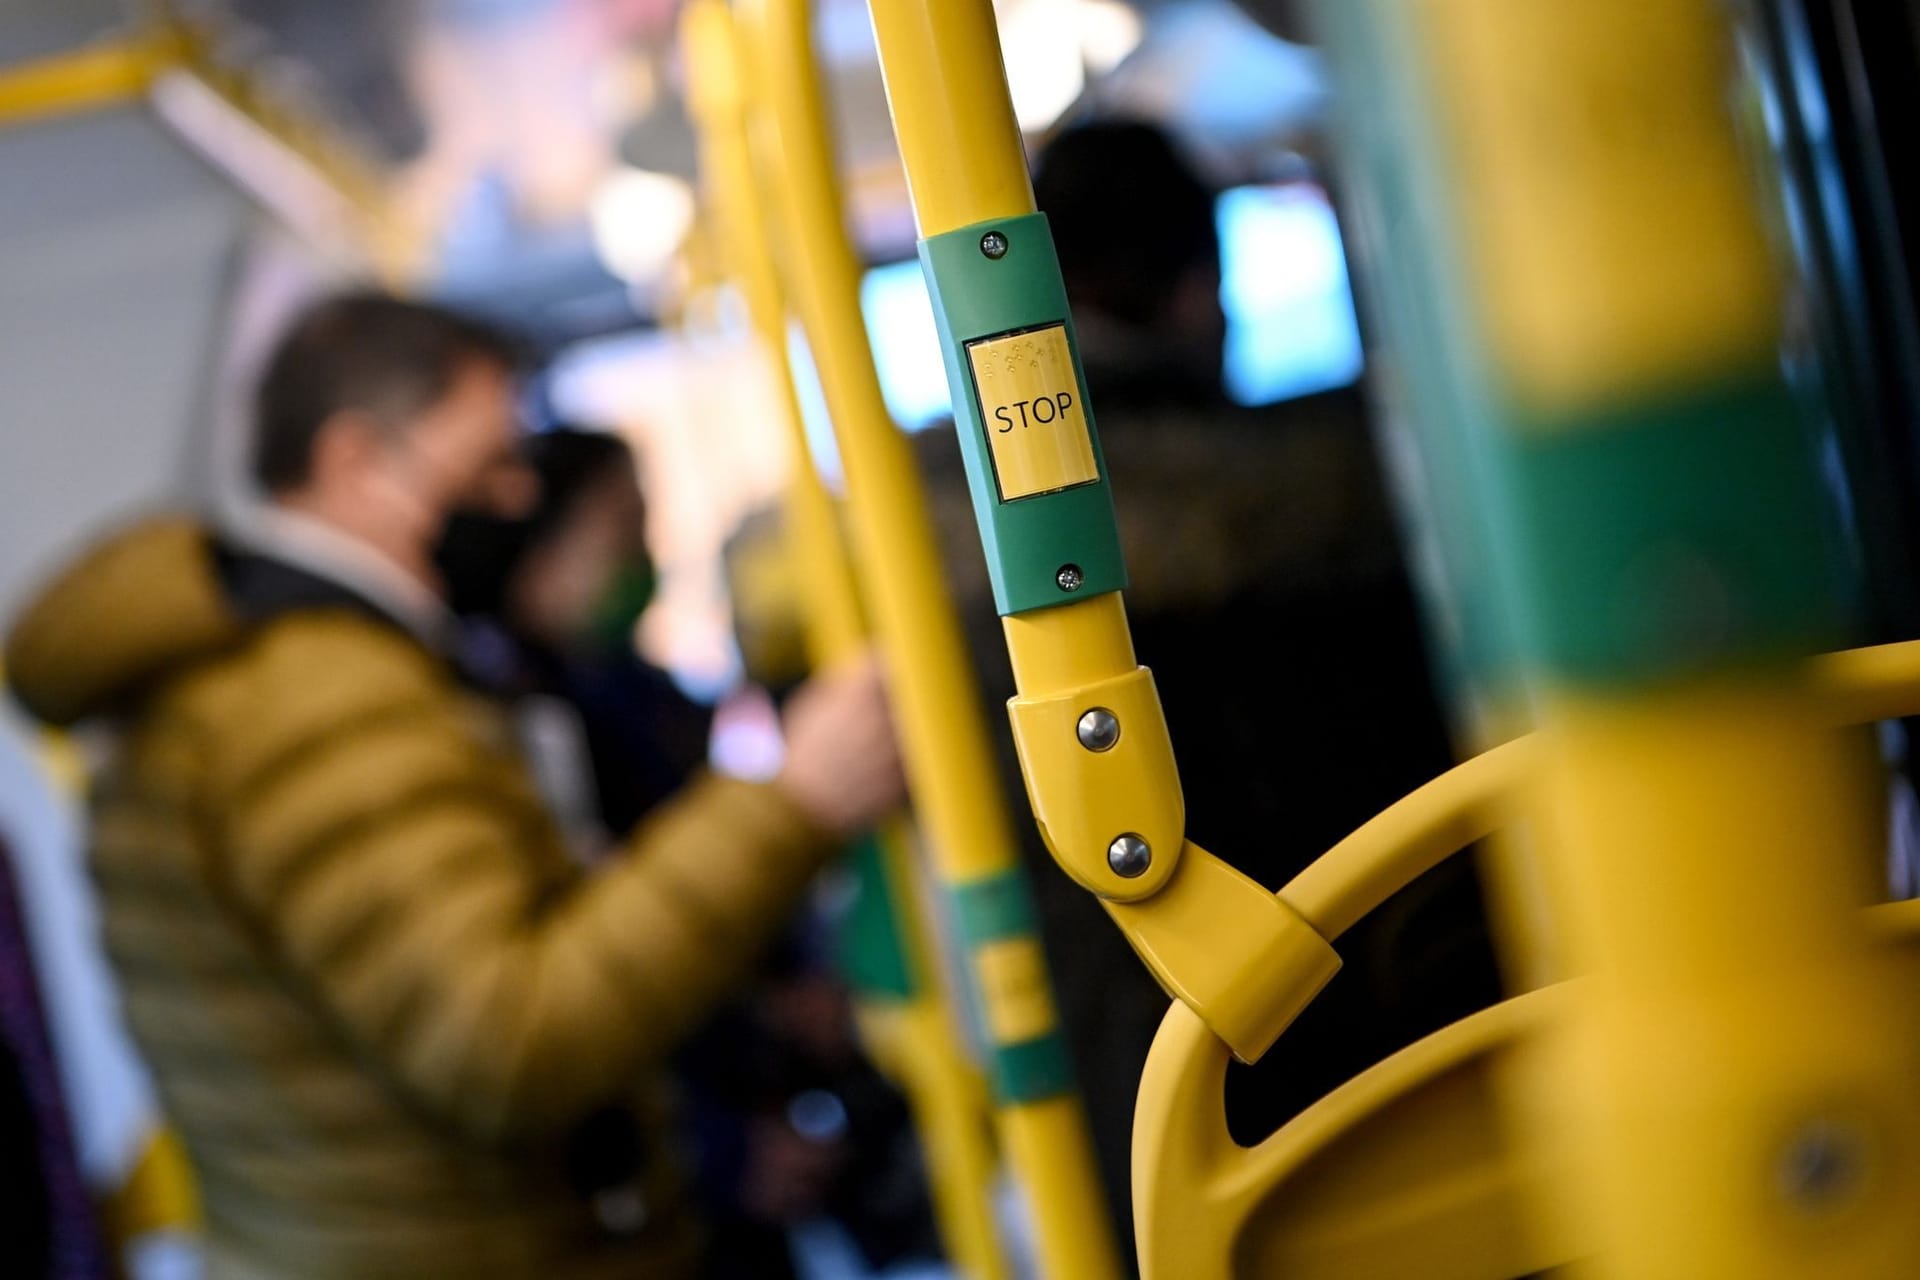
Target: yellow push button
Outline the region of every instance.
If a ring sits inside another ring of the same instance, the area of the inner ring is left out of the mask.
[[[993,460],[1000,500],[1011,501],[1097,481],[1098,471],[1064,324],[1055,324],[1041,329],[970,343],[967,349]]]

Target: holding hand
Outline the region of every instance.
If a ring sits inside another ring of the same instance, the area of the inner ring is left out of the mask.
[[[784,719],[786,760],[774,783],[820,827],[840,835],[849,835],[871,826],[905,801],[905,783],[883,675],[878,658],[872,654],[814,676],[792,696]]]

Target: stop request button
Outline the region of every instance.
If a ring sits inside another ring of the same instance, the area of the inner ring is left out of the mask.
[[[980,406],[982,426],[988,441],[1001,501],[1014,501],[1098,481],[1098,472],[1065,325],[1058,323],[1024,332],[971,342],[967,351]]]

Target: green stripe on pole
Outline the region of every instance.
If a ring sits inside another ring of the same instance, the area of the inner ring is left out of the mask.
[[[1024,873],[1016,867],[992,876],[961,884],[948,891],[959,941],[968,953],[992,944],[1014,939],[1038,939],[1038,917]],[[994,1096],[999,1102],[1026,1103],[1071,1093],[1074,1089],[1071,1061],[1058,1023],[1050,1030],[1032,1039],[1010,1043],[994,1043],[981,1027],[981,1041],[986,1044]],[[970,1003],[977,1026],[981,1023],[980,997],[972,964],[967,965]]]
[[[960,937],[968,948],[1011,937],[1030,936],[1037,933],[1037,916],[1023,872],[1016,868],[996,875],[955,885],[950,892]]]
[[[1034,1039],[1010,1045],[995,1046],[992,1051],[992,1087],[997,1101],[1007,1103],[1032,1103],[1072,1093],[1074,1084],[1071,1061],[1062,1035],[1057,1029]]]
[[[1520,654],[1530,668],[1584,683],[1652,680],[1798,656],[1842,643],[1847,639],[1842,586],[1851,575],[1840,528],[1802,406],[1777,372],[1766,371],[1572,417],[1516,422],[1483,444],[1501,496],[1490,514],[1513,602]]]
[[[850,848],[842,865],[850,883],[849,898],[835,930],[834,944],[838,969],[856,996],[900,1000],[910,999],[918,992],[896,913],[899,898],[889,878],[879,836],[868,834]]]

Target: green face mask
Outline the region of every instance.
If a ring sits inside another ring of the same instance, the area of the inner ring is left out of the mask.
[[[608,579],[586,624],[582,637],[594,650],[601,652],[625,652],[632,648],[634,631],[642,614],[654,598],[658,578],[652,560],[644,555],[625,564]]]

